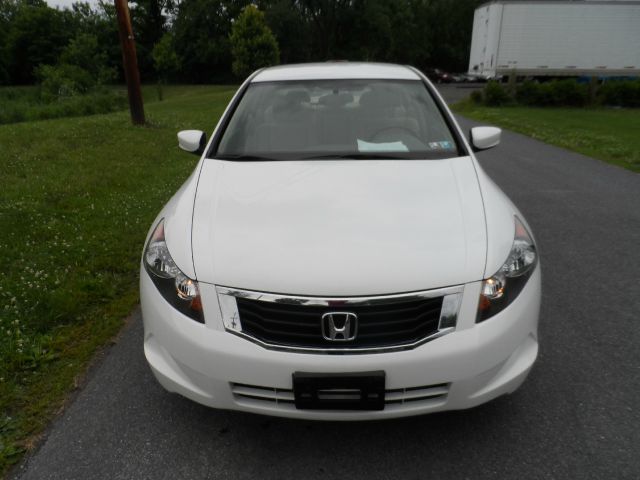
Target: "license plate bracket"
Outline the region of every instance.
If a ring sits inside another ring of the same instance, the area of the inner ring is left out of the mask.
[[[386,376],[384,371],[371,371],[369,372],[324,373],[304,372],[294,372],[292,376],[295,405],[297,409],[318,410],[383,410],[385,405],[385,384]]]

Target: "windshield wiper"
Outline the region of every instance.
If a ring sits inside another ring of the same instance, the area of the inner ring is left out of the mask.
[[[225,160],[231,160],[252,161],[276,161],[279,159],[268,157],[255,155],[235,154],[231,154],[227,155],[221,155],[215,156],[216,159]]]
[[[328,159],[347,159],[362,160],[381,159],[385,160],[392,159],[407,159],[407,157],[389,154],[379,153],[353,153],[349,154],[328,154],[309,156],[305,157],[301,157],[301,160]]]
[[[407,159],[407,157],[382,153],[352,153],[350,154],[327,154],[296,157],[289,158],[292,160],[309,160],[332,159],[372,160]],[[228,154],[226,155],[218,155],[212,158],[221,160],[242,161],[282,161],[287,159],[248,154]]]

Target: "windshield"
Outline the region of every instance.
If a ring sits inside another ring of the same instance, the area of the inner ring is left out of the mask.
[[[430,93],[421,81],[373,80],[338,80],[259,82],[250,84],[232,116],[218,146],[215,158],[243,160],[283,160],[333,158],[437,159],[454,157],[460,155],[453,135]]]

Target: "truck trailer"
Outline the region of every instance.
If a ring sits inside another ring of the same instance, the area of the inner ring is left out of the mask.
[[[555,0],[515,1],[491,1],[475,9],[469,67],[469,74],[486,78],[499,78],[506,75],[541,77],[550,76],[593,76],[602,77],[621,76],[628,77],[640,75],[640,1],[622,0],[596,1],[587,0],[559,1]]]

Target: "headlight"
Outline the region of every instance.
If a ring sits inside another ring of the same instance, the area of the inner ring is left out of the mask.
[[[484,321],[506,308],[517,296],[523,288],[534,269],[537,259],[536,248],[530,235],[518,217],[514,217],[515,223],[515,233],[513,245],[507,259],[500,269],[491,277],[483,281],[478,310],[477,322]]]
[[[164,228],[164,220],[161,220],[153,232],[145,249],[143,262],[146,270],[161,294],[170,304],[182,313],[199,322],[204,323],[202,304],[197,281],[189,278],[177,267],[169,252],[165,241]]]

